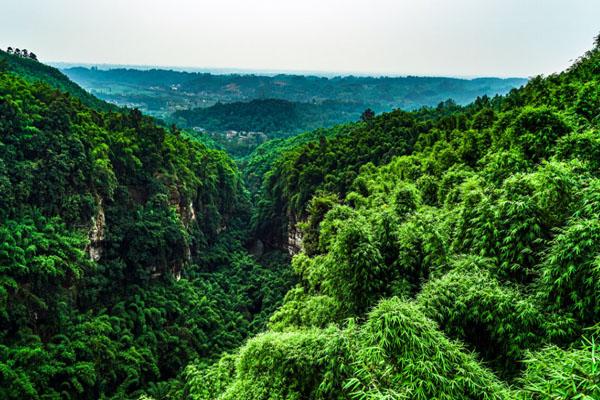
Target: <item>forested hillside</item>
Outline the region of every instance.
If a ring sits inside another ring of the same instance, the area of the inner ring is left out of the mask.
[[[187,127],[193,136],[201,140],[211,140],[218,146],[226,151],[238,161],[249,157],[259,145],[267,143],[274,139],[285,138],[294,136],[321,128],[329,128],[346,122],[359,120],[362,114],[368,107],[362,103],[339,102],[327,100],[321,103],[303,103],[274,99],[259,99],[246,102],[218,103],[210,107],[175,111],[172,119],[178,126]]]
[[[12,54],[0,50],[0,69],[12,71],[17,74],[22,78],[32,83],[43,82],[56,89],[66,92],[77,98],[86,105],[97,109],[106,111],[117,109],[114,105],[103,101],[92,95],[73,82],[58,70],[33,59]]]
[[[449,103],[416,112],[394,111],[278,151],[270,149],[272,168],[265,174],[256,216],[257,233],[277,245],[302,245],[291,263],[300,283],[286,294],[283,306],[270,317],[269,330],[253,338],[209,367],[192,363],[186,370],[185,399],[600,399],[600,370],[597,358],[600,314],[600,224],[600,36],[594,49],[561,74],[535,78],[523,88],[494,99],[483,97],[464,107]]]
[[[273,252],[257,260],[249,255],[243,246],[247,238],[248,198],[238,169],[225,153],[212,150],[181,135],[175,128],[168,132],[137,111],[105,112],[85,106],[86,97],[78,98],[81,89],[64,93],[48,85],[46,72],[68,86],[68,79],[49,67],[25,64],[30,68],[24,79],[20,68],[2,69],[0,78],[0,399],[58,399],[137,398],[141,389],[157,394],[171,390],[182,367],[193,360],[206,362],[241,344],[246,335],[259,331],[281,300],[290,282],[285,256]]]
[[[328,127],[352,120],[358,120],[362,112],[369,107],[360,103],[346,103],[331,101],[326,101],[322,103],[302,103],[276,99],[259,99],[246,102],[218,103],[211,107],[177,111],[172,115],[178,120],[182,120],[187,127],[200,127],[209,131],[224,131],[229,130],[252,131],[260,131],[268,134],[272,137],[287,136],[323,127]]]

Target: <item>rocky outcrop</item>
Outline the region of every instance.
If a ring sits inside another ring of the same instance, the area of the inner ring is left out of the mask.
[[[289,224],[287,232],[288,232],[287,245],[287,250],[290,255],[294,255],[299,253],[302,248],[302,232],[298,228],[296,224]]]
[[[189,230],[191,225],[197,220],[197,216],[193,201],[187,202],[182,198],[177,190],[172,190],[170,202],[172,206],[174,206],[181,222],[185,229]],[[170,266],[170,272],[173,278],[179,281],[182,276],[182,271],[186,262],[191,262],[192,256],[192,252],[189,244],[185,249],[185,260],[187,261],[177,263]],[[156,275],[160,277],[160,274]]]
[[[99,261],[102,255],[102,245],[105,235],[105,228],[106,224],[105,219],[105,215],[102,198],[98,198],[97,203],[97,210],[96,215],[91,218],[91,227],[88,234],[89,241],[86,250],[92,261]]]
[[[181,204],[181,202],[176,204],[177,211],[184,226],[188,228],[190,224],[194,222],[197,218],[195,209],[192,200],[187,204]]]

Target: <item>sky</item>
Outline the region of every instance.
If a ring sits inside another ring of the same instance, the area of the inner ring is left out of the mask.
[[[600,0],[263,0],[0,0],[0,47],[14,46],[34,51],[43,62],[59,62],[145,65],[290,71],[310,71],[384,75],[468,76],[514,76],[527,77],[561,71],[592,46],[593,39],[600,31]]]

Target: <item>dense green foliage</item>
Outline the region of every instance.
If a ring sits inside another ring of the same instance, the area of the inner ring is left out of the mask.
[[[206,371],[199,371],[191,365],[187,371],[189,379],[186,388],[194,399],[256,399],[371,398],[454,399],[458,398],[489,399],[506,398],[507,388],[489,371],[484,368],[457,343],[449,340],[437,329],[434,322],[423,316],[416,306],[394,298],[382,302],[370,312],[365,322],[359,326],[352,319],[344,329],[332,327],[284,332],[270,332],[254,338],[232,360],[229,355]]]
[[[267,242],[277,244],[286,239],[288,227],[307,217],[306,206],[309,200],[319,191],[324,191],[344,195],[357,177],[361,167],[368,163],[381,164],[388,162],[396,155],[410,153],[418,137],[430,128],[432,115],[449,113],[457,107],[455,103],[449,101],[441,104],[435,111],[426,109],[411,113],[399,110],[359,123],[336,128],[332,131],[316,132],[309,136],[312,140],[294,146],[274,155],[282,155],[271,162],[272,168],[261,176],[262,171],[253,173],[264,180],[255,217],[257,234]],[[250,159],[256,164],[255,155]]]
[[[192,127],[188,130],[192,136],[216,148],[223,149],[244,165],[248,162],[252,165],[245,176],[250,177],[250,186],[256,188],[260,183],[260,177],[271,167],[271,162],[275,157],[271,154],[264,154],[273,151],[281,152],[282,148],[290,148],[309,137],[314,138],[318,134],[330,135],[339,129],[339,125],[332,128],[333,125],[352,120],[358,120],[365,108],[360,104],[326,101],[320,104],[297,103],[284,100],[268,99],[266,100],[253,100],[249,102],[219,103],[211,107],[188,110],[182,110],[174,112],[174,118],[178,125]]]
[[[192,364],[187,368],[184,396],[196,399],[591,399],[600,397],[600,364],[597,359],[600,300],[599,273],[600,166],[600,36],[595,47],[564,73],[533,79],[529,84],[502,97],[482,97],[464,107],[450,103],[414,112],[395,111],[351,125],[334,135],[315,137],[269,154],[275,157],[264,176],[256,218],[257,232],[275,245],[295,247],[300,236],[303,241],[291,264],[300,282],[287,293],[283,305],[270,317],[270,329],[208,367]]]
[[[305,399],[597,399],[600,395],[599,341],[600,313],[600,37],[595,47],[564,73],[533,79],[524,87],[493,98],[482,96],[464,107],[447,100],[436,107],[382,114],[364,113],[361,121],[262,144],[243,164],[244,175],[224,152],[208,148],[190,134],[162,128],[136,110],[113,112],[87,106],[85,100],[20,75],[19,69],[5,67],[0,73],[0,398]],[[286,256],[271,249],[280,247],[295,253],[289,270]],[[239,85],[258,77],[240,77]]]
[[[178,119],[185,121],[185,125],[200,127],[209,131],[225,131],[229,130],[244,131],[256,131],[263,132],[272,137],[283,136],[289,136],[293,134],[322,127],[327,127],[352,120],[358,120],[366,106],[358,103],[344,103],[328,101],[319,104],[291,102],[286,100],[270,99],[258,99],[248,102],[218,103],[210,107],[176,111],[173,116]]]
[[[23,80],[21,68],[7,68],[0,75],[0,399],[135,398],[143,387],[156,393],[172,390],[182,367],[192,361],[205,362],[239,345],[246,336],[260,330],[283,297],[290,280],[286,260],[273,253],[262,258],[261,264],[244,250],[249,200],[236,166],[224,152],[211,150],[174,130],[166,131],[136,110],[121,113],[105,112],[85,106],[87,98],[59,91],[46,84],[48,70],[57,82],[69,83],[59,72],[30,60],[22,60],[29,69]]]
[[[101,98],[119,105],[137,108],[164,121],[195,129],[200,140],[210,140],[236,158],[246,157],[258,146],[271,139],[289,136],[313,129],[330,127],[336,124],[357,121],[363,111],[369,107],[379,112],[396,108],[411,109],[440,102],[452,98],[461,104],[466,104],[480,95],[504,94],[512,88],[526,83],[524,79],[502,79],[490,78],[469,80],[445,78],[404,77],[390,78],[358,77],[351,76],[330,78],[310,76],[281,75],[273,76],[238,75],[217,75],[166,70],[106,69],[73,67],[62,70],[71,78]]]
[[[56,69],[30,58],[26,58],[4,52],[0,49],[0,69],[9,70],[17,74],[24,79],[33,83],[41,81],[63,92],[66,92],[77,98],[87,106],[106,111],[116,109],[116,107],[95,97],[87,92]]]
[[[241,164],[247,186],[252,193],[258,196],[265,174],[271,170],[275,164],[283,154],[296,148],[304,144],[323,138],[331,137],[343,132],[348,128],[349,124],[344,125],[338,125],[332,128],[309,131],[287,138],[276,139],[270,140],[259,146],[247,157],[242,160]]]

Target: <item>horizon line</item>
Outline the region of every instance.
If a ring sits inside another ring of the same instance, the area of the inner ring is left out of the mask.
[[[491,75],[422,75],[410,73],[387,73],[356,71],[332,71],[314,70],[243,68],[244,67],[208,67],[147,64],[129,64],[59,61],[45,61],[47,64],[60,69],[64,69],[78,67],[95,67],[102,70],[127,69],[132,69],[141,71],[154,69],[159,70],[192,73],[207,73],[215,75],[246,75],[267,76],[271,77],[279,75],[287,75],[306,76],[330,78],[360,77],[379,78],[406,78],[410,77],[427,78],[445,78],[465,80],[484,79],[500,79],[504,80],[517,79],[529,80],[536,75],[525,77],[521,76],[499,75],[495,76]]]

